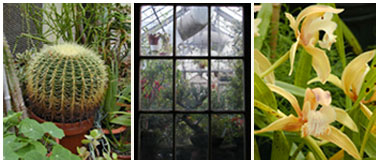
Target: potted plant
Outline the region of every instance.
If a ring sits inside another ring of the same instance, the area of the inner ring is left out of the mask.
[[[107,140],[110,144],[112,148],[112,152],[117,154],[117,159],[131,159],[130,150],[130,137],[131,115],[130,111],[131,95],[131,90],[130,85],[128,85],[120,91],[119,86],[119,79],[118,62],[114,60],[111,65],[111,69],[109,72],[109,80],[108,87],[104,101],[102,107],[100,117],[102,129],[102,133],[104,133]]]
[[[158,51],[159,47],[158,43],[159,43],[160,36],[159,32],[158,34],[148,34],[148,39],[150,47],[152,52],[157,51]]]
[[[29,103],[28,109],[30,117],[40,122],[50,121],[55,123],[59,128],[63,129],[66,136],[61,139],[62,145],[74,153],[76,153],[76,147],[81,146],[81,141],[84,137],[84,135],[93,126],[93,117],[103,98],[105,91],[107,80],[106,68],[104,63],[96,53],[89,49],[73,43],[65,43],[57,45],[49,46],[44,47],[39,53],[35,54],[27,68],[26,74],[27,84],[26,93],[28,97]]]

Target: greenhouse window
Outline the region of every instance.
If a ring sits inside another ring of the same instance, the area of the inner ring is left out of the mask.
[[[136,142],[135,149],[135,159],[250,159],[251,126],[250,87],[250,17],[245,15],[250,15],[251,5],[235,4],[229,4],[225,6],[209,4],[136,4],[136,37],[138,42],[135,46],[135,82],[138,89],[135,93],[135,138]]]

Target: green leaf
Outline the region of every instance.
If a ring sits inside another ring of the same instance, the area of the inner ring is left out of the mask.
[[[300,58],[298,62],[297,63],[295,78],[294,85],[300,87],[305,88],[307,87],[307,83],[310,78],[311,70],[312,72],[312,64],[309,63],[312,63],[312,57],[313,56],[309,55],[304,49],[300,51]]]
[[[273,160],[286,160],[289,158],[289,154],[290,150],[289,144],[284,134],[283,135],[283,131],[274,131],[273,134],[273,141],[272,145],[271,158]]]
[[[47,150],[46,148],[41,142],[37,141],[30,141],[30,144],[33,145],[34,149],[33,151],[37,151],[40,155],[45,156],[47,154]]]
[[[6,160],[18,160],[19,158],[19,157],[14,151],[4,147],[3,155],[3,159]]]
[[[291,84],[288,84],[288,83],[277,80],[275,81],[275,85],[276,85],[284,89],[292,94],[300,97],[304,97],[305,95],[305,89],[303,88],[298,87]]]
[[[47,133],[56,138],[60,139],[64,137],[65,135],[64,136],[64,131],[56,126],[54,123],[50,122],[45,122],[42,124],[41,125],[44,131],[44,133]]]
[[[112,119],[110,122],[116,124],[126,126],[131,126],[131,119],[130,119],[131,117],[127,115],[120,115],[122,116],[118,116]]]
[[[37,121],[27,118],[23,120],[22,120],[19,125],[20,133],[25,134],[23,135],[31,139],[36,140],[41,139],[43,137],[44,133],[44,131],[40,124]]]
[[[277,105],[276,100],[273,93],[272,92],[267,86],[261,78],[255,73],[254,74],[254,99],[258,100],[276,110],[277,109]]]
[[[371,134],[370,133],[368,140],[369,143],[367,143],[364,151],[365,151],[365,152],[369,157],[374,158],[376,157],[376,140],[375,136],[374,136]]]
[[[65,148],[60,145],[54,145],[53,147],[51,156],[48,158],[51,160],[80,160],[80,157],[71,153],[68,149]]]
[[[362,49],[360,44],[353,33],[351,31],[347,25],[340,19],[341,20],[339,24],[338,25],[342,27],[343,34],[346,40],[349,44],[350,45],[352,46],[354,53],[358,55],[362,53],[363,50]]]
[[[256,142],[256,140],[254,137],[254,160],[260,160],[261,159],[260,156],[259,150],[258,146]]]
[[[269,29],[271,20],[272,12],[273,9],[272,4],[268,3],[262,3],[261,6],[262,6],[259,12],[258,13],[257,18],[259,18],[261,19],[261,23],[258,25],[259,31],[258,31],[260,35],[259,36],[254,38],[254,49],[256,49],[260,50],[266,37],[268,29]]]
[[[27,152],[23,157],[22,159],[25,160],[47,160],[47,159],[46,155],[44,155],[39,152],[37,151],[39,150],[34,150]]]

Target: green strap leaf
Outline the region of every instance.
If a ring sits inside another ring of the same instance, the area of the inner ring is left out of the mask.
[[[275,81],[275,85],[276,85],[284,89],[292,94],[300,97],[304,97],[305,93],[305,89],[282,81],[277,80]]]
[[[362,53],[363,51],[360,44],[355,36],[344,22],[343,23],[342,19],[338,25],[342,27],[343,34],[346,40],[351,47],[352,45],[353,51],[354,53],[358,55]]]
[[[271,155],[271,159],[274,160],[288,160],[289,156],[290,148],[289,144],[283,132],[284,131],[274,131],[273,135],[273,141]]]
[[[258,146],[256,142],[256,140],[254,137],[254,160],[260,160],[261,159],[260,156],[259,150]]]
[[[308,80],[310,79],[310,75],[312,70],[312,64],[309,63],[312,63],[312,56],[310,55],[303,49],[300,53],[300,58],[298,62],[297,63],[297,67],[295,71],[296,71],[294,85],[299,87],[306,88]]]
[[[272,13],[273,9],[272,4],[266,3],[262,3],[261,6],[262,6],[259,12],[258,13],[257,18],[261,18],[261,22],[258,26],[259,30],[259,36],[254,38],[254,49],[256,49],[260,50],[266,37],[267,33],[268,30],[270,25]]]
[[[277,105],[276,100],[273,93],[272,92],[267,86],[261,78],[255,73],[254,74],[254,99],[260,101],[270,107],[276,110],[277,109]]]

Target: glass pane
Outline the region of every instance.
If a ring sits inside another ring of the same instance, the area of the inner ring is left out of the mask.
[[[208,7],[177,6],[176,21],[177,23],[176,28],[176,48],[178,56],[208,56]]]
[[[239,114],[226,115],[222,114],[212,115],[211,123],[212,127],[211,130],[212,134],[212,159],[219,160],[226,160],[231,159],[235,160],[240,159],[244,159],[244,152],[246,141],[245,143],[244,126],[244,119],[243,115]]]
[[[172,124],[173,120],[173,116],[164,114],[141,114],[139,124],[139,132],[140,130],[139,137],[140,137],[139,141],[139,158],[142,159],[154,160],[159,159],[172,159],[173,135],[173,128]]]
[[[173,77],[172,79],[173,73],[173,64],[172,60],[146,60],[141,60],[140,75],[140,97],[141,105],[140,109],[145,110],[171,110],[173,105],[172,105]]]
[[[243,11],[242,7],[211,7],[211,46],[212,52],[210,53],[214,56],[243,56],[243,34],[242,11]]]
[[[244,110],[244,87],[243,83],[244,79],[243,72],[243,64],[242,60],[211,60],[211,69],[212,73],[211,78],[211,95],[212,101],[211,99],[212,104],[211,106],[212,110],[221,110],[225,111],[230,110]]]
[[[193,111],[200,110],[207,110],[208,106],[208,61],[204,59],[202,60],[177,60],[176,67],[176,109],[179,110]]]
[[[140,47],[141,53],[140,55],[155,56],[168,56],[172,55],[173,33],[173,6],[141,6],[141,27],[140,31],[141,45]]]
[[[176,118],[176,136],[175,134],[176,140],[176,159],[187,160],[197,160],[202,159],[200,160],[208,159],[208,115],[204,114],[178,114]]]

